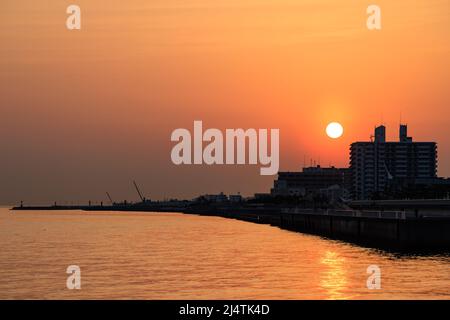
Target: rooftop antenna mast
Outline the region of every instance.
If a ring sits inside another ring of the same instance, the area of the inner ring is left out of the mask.
[[[142,195],[138,187],[138,186],[134,180],[133,183],[140,198],[142,202],[145,202],[145,199]]]

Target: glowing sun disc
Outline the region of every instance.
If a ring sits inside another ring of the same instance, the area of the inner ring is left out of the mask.
[[[331,138],[336,139],[342,136],[344,130],[342,125],[341,124],[336,122],[333,122],[327,125],[326,131],[327,135]]]

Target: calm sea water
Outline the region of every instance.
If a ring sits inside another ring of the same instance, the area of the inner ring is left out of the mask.
[[[314,236],[286,231],[274,227],[215,217],[177,214],[145,213],[88,213],[79,211],[69,212],[13,212],[0,207],[0,298],[7,299],[246,299],[450,299],[450,257],[445,255],[427,256],[398,256]],[[66,270],[69,265],[78,265],[81,269],[81,290],[66,289]],[[369,290],[366,285],[368,265],[378,265],[381,269],[381,290]]]

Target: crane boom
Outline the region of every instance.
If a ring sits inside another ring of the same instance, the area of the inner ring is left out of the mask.
[[[140,198],[142,202],[145,202],[145,199],[142,195],[138,187],[138,186],[134,180],[133,183]]]
[[[115,204],[114,203],[109,193],[110,192],[106,192],[107,196],[109,199],[111,203],[111,204]]]

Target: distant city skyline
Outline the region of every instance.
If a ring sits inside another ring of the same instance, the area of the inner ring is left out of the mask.
[[[416,141],[436,141],[438,149],[438,176],[450,176],[450,139],[448,124],[450,116],[450,63],[448,56],[450,49],[448,3],[436,0],[393,1],[381,0],[376,3],[382,10],[382,30],[371,31],[366,28],[367,4],[359,1],[306,0],[186,1],[167,0],[120,2],[79,0],[83,22],[81,30],[67,30],[65,23],[67,2],[5,1],[0,12],[0,172],[0,204],[35,203],[107,201],[105,191],[118,200],[138,200],[131,181],[137,181],[146,197],[153,199],[174,198],[191,198],[204,193],[251,194],[270,190],[275,176],[260,176],[259,166],[175,166],[170,159],[171,133],[177,128],[190,127],[194,120],[201,120],[207,128],[280,128],[280,172],[297,170],[313,161],[324,166],[348,167],[350,143],[369,140],[374,126],[386,124],[388,141],[397,139],[399,122],[407,124]],[[341,138],[331,140],[324,131],[330,122],[340,122],[345,130]]]

